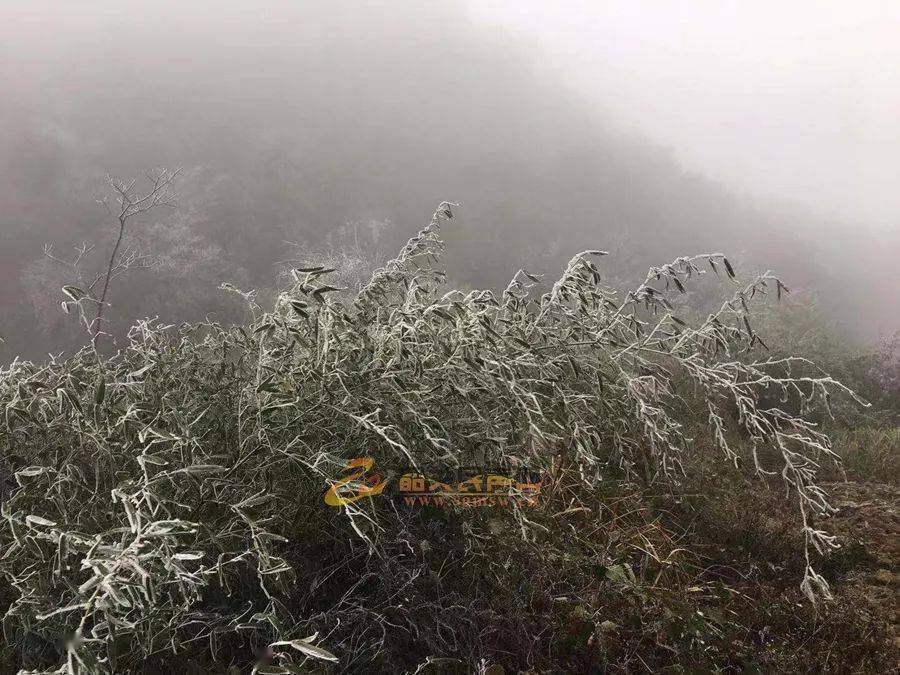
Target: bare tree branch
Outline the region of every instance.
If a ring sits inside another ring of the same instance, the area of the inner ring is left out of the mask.
[[[126,225],[131,218],[146,213],[159,206],[174,206],[176,195],[172,188],[175,179],[182,169],[170,170],[162,168],[148,175],[148,179],[151,184],[149,189],[141,196],[135,193],[136,179],[127,182],[108,176],[108,183],[118,196],[117,201],[120,207],[116,217],[118,224],[118,234],[109,259],[106,272],[103,278],[103,286],[98,302],[97,312],[91,326],[92,344],[95,349],[101,330],[101,324],[111,279],[128,266],[119,262],[118,257],[125,231]],[[126,256],[126,263],[134,263],[136,258]]]

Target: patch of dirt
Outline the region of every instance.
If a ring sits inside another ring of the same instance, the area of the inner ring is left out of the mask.
[[[900,487],[886,484],[844,482],[827,484],[827,488],[838,511],[827,523],[827,529],[838,536],[845,550],[856,547],[864,551],[868,559],[867,564],[853,569],[842,584],[841,593],[861,602],[873,614],[887,623],[893,637],[894,646],[900,650]]]

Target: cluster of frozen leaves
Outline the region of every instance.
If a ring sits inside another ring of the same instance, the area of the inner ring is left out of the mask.
[[[745,462],[761,474],[772,472],[771,456],[798,502],[808,549],[826,549],[834,542],[812,522],[831,508],[814,478],[818,460],[834,455],[828,438],[802,414],[811,405],[827,406],[832,392],[854,394],[801,358],[754,359],[767,346],[751,325],[750,306],[787,290],[769,273],[739,285],[730,262],[720,253],[686,257],[650,270],[644,282],[623,297],[604,285],[601,250],[578,253],[551,288],[539,294],[540,277],[521,269],[503,292],[447,290],[439,267],[441,224],[453,218],[453,204],[442,203],[429,223],[348,302],[328,280],[334,270],[318,265],[297,270],[270,312],[261,310],[250,293],[225,285],[246,299],[254,317],[250,325],[228,328],[207,322],[176,327],[145,321],[133,326],[127,347],[108,359],[87,348],[70,358],[38,364],[17,361],[0,371],[0,450],[4,460],[0,571],[15,596],[2,622],[7,646],[21,652],[27,667],[56,672],[114,672],[206,640],[213,654],[226,635],[237,635],[268,650],[256,670],[268,673],[296,673],[306,659],[333,661],[326,636],[302,638],[305,623],[284,600],[303,580],[291,558],[299,537],[316,536],[299,525],[308,509],[323,507],[320,494],[348,459],[366,454],[388,468],[392,462],[456,465],[484,462],[545,467],[561,457],[579,467],[586,482],[606,472],[643,480],[677,480],[693,440],[686,435],[685,397],[702,407],[712,441],[728,461]],[[733,288],[718,310],[695,322],[680,310],[697,280],[717,275]],[[371,511],[353,504],[344,509],[358,535],[377,550],[379,526]],[[810,598],[828,588],[810,564],[802,583]],[[800,403],[800,414],[767,402],[775,397]]]

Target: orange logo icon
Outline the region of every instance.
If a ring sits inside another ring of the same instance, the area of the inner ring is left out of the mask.
[[[354,459],[348,462],[343,471],[352,473],[334,483],[326,493],[324,497],[325,503],[331,506],[340,506],[353,503],[365,497],[370,497],[382,494],[390,479],[383,479],[381,475],[376,473],[366,476],[367,472],[374,466],[374,459],[365,457]]]

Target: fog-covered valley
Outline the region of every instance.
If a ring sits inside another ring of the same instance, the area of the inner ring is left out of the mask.
[[[681,151],[685,138],[666,140],[639,128],[646,106],[667,107],[648,90],[632,110],[616,104],[628,76],[589,87],[562,68],[559,55],[504,16],[505,6],[472,8],[460,3],[430,1],[409,8],[405,3],[167,3],[9,4],[4,10],[0,144],[0,291],[4,356],[36,357],[79,344],[71,322],[58,311],[61,285],[74,282],[72,270],[42,254],[47,243],[58,258],[72,262],[82,241],[97,247],[80,265],[88,278],[102,267],[114,239],[114,224],[97,200],[108,196],[105,175],[131,180],[158,166],[182,167],[176,211],[156,212],[129,230],[129,242],[147,264],[116,280],[109,326],[120,335],[135,317],[156,316],[171,322],[211,313],[225,322],[240,316],[240,308],[216,290],[223,281],[261,290],[275,288],[284,262],[335,253],[353,244],[371,263],[412,235],[442,198],[461,203],[460,218],[448,233],[450,278],[471,286],[501,287],[519,267],[554,275],[575,252],[592,246],[611,250],[610,278],[692,252],[725,251],[747,269],[772,268],[793,287],[808,289],[825,315],[840,322],[855,337],[869,342],[898,326],[896,277],[888,272],[899,248],[898,230],[821,207],[811,197],[790,201],[752,189]],[[731,113],[711,106],[706,113],[714,147],[718,119]],[[802,123],[803,108],[770,113]],[[738,148],[757,172],[751,154],[767,152],[765,146]],[[359,229],[377,237],[359,245]]]

